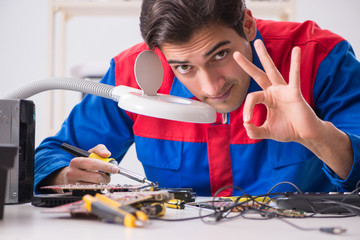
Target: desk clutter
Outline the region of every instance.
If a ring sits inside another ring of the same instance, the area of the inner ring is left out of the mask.
[[[165,208],[164,203],[170,200],[174,197],[166,191],[155,191],[151,192],[117,192],[102,194],[97,192],[94,196],[90,194],[85,194],[81,200],[51,208],[43,211],[49,213],[69,213],[74,218],[91,218],[98,219],[104,222],[121,224],[127,227],[141,227],[145,225],[150,218],[161,216],[165,215]]]
[[[62,190],[63,194],[44,194],[33,196],[32,205],[45,208],[43,213],[69,213],[72,218],[80,218],[97,219],[103,222],[120,224],[126,227],[143,227],[151,220],[176,221],[199,219],[206,223],[215,223],[225,219],[240,217],[254,219],[266,219],[277,218],[287,223],[286,218],[308,218],[320,214],[326,217],[334,217],[360,216],[360,194],[357,189],[350,193],[305,193],[301,192],[275,193],[269,193],[258,196],[245,195],[236,197],[217,197],[216,193],[214,197],[209,197],[205,200],[196,200],[196,193],[190,188],[160,188],[156,185],[143,184],[133,185],[112,185],[66,185],[46,186],[41,188],[51,190]],[[200,214],[196,217],[177,219],[167,219],[166,214],[166,208],[170,208],[182,210],[187,208],[198,209]],[[346,228],[336,227],[324,227],[326,228],[298,229],[302,230],[319,230],[326,233],[337,234],[345,232]],[[228,186],[223,189],[235,186]],[[296,225],[288,223],[294,227]]]
[[[68,213],[75,218],[91,218],[98,219],[104,222],[121,224],[127,227],[142,227],[149,219],[164,216],[166,211],[164,206],[168,207],[181,209],[188,202],[195,201],[196,194],[190,188],[178,189],[163,189],[153,185],[144,184],[132,185],[109,184],[105,185],[74,185],[65,185],[45,186],[41,189],[54,190],[62,190],[63,193],[41,194],[34,196],[31,202],[35,207],[46,207],[44,213]]]

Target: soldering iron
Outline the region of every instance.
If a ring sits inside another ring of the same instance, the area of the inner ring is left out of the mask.
[[[62,149],[76,157],[85,157],[90,158],[97,159],[113,164],[117,166],[119,170],[118,173],[141,183],[146,183],[150,185],[154,185],[155,186],[156,184],[146,179],[146,177],[145,177],[133,172],[118,166],[118,162],[113,158],[107,158],[101,157],[95,153],[91,153],[66,143],[61,144],[61,149]]]

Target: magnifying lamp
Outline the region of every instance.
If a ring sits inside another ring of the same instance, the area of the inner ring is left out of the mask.
[[[213,123],[216,119],[216,111],[210,105],[196,100],[156,93],[162,84],[163,72],[161,62],[157,55],[151,51],[144,51],[137,56],[134,69],[136,80],[142,90],[121,85],[116,87],[104,84],[82,79],[66,78],[53,78],[40,80],[26,85],[3,97],[3,99],[25,99],[38,93],[48,90],[53,90],[57,89],[77,91],[111,99],[117,102],[119,107],[125,110],[139,114],[152,117],[185,122],[202,123]]]

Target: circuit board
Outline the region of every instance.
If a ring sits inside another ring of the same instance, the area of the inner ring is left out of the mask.
[[[96,193],[100,193],[104,194],[109,193],[116,193],[127,192],[125,193],[138,192],[153,191],[155,186],[151,186],[144,184],[132,185],[124,184],[126,185],[116,184],[94,184],[90,185],[70,184],[65,185],[42,186],[41,189],[50,190],[60,190],[64,193],[58,194],[40,194],[33,196],[31,201],[32,205],[39,207],[54,207],[78,201],[82,199],[85,194],[95,195]]]
[[[148,191],[146,192],[120,192],[110,193],[104,194],[108,197],[116,201],[122,205],[135,205],[140,204],[145,205],[148,203],[153,203],[155,202],[160,203],[167,202],[173,198],[173,194],[172,194],[167,191]],[[84,204],[82,200],[79,200],[74,202],[66,204],[51,208],[46,209],[42,212],[51,213],[69,213],[73,216],[77,216],[88,213],[83,206]]]
[[[154,186],[146,184],[131,185],[127,184],[92,184],[88,185],[76,184],[68,184],[64,185],[60,185],[44,186],[40,189],[61,190],[64,192],[73,192],[73,196],[75,191],[76,192],[83,192],[88,191],[105,192],[103,191],[112,192],[124,192],[137,191],[142,190],[148,188],[153,188]]]

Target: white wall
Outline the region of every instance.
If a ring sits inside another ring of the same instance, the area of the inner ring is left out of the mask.
[[[358,59],[360,55],[360,31],[359,27],[360,21],[360,1],[358,0],[297,0],[297,8],[296,15],[297,21],[313,20],[317,22],[322,28],[330,30],[340,35],[350,42],[354,49]]]
[[[1,89],[0,96],[30,81],[43,78],[45,76],[46,50],[46,39],[47,35],[46,30],[47,25],[46,20],[47,0],[41,0],[35,1],[17,0],[13,1],[7,0],[0,1],[0,77]],[[42,120],[45,116],[41,116]]]
[[[0,97],[5,94],[29,82],[46,78],[47,48],[47,40],[48,0],[0,0],[0,81],[1,87]],[[132,17],[74,17],[69,20],[67,26],[67,48],[66,57],[67,75],[69,75],[70,68],[77,65],[86,63],[95,64],[106,71],[112,58],[121,51],[141,41],[140,31],[138,25],[138,16]],[[29,99],[35,101],[36,109],[36,146],[47,136],[45,119],[47,118],[46,105],[46,93],[40,93]],[[132,147],[122,164],[130,170],[143,174],[143,171],[138,161],[131,161],[137,157]],[[66,92],[66,111],[69,112],[76,102],[81,98],[80,93],[72,92]],[[132,181],[120,176],[114,176],[115,181],[120,181],[125,182]]]
[[[47,20],[47,0],[0,0],[0,79],[1,89],[0,96],[28,82],[40,79],[46,78]],[[66,57],[67,63],[67,72],[74,65],[85,63],[98,63],[106,72],[110,59],[122,50],[141,41],[138,24],[138,17],[76,17],[69,20]],[[360,22],[360,0],[297,0],[296,20],[303,21],[310,19],[317,21],[321,27],[329,29],[343,36],[353,44],[356,52],[360,55],[360,30],[356,27]],[[36,146],[46,135],[44,121],[47,117],[45,102],[45,93],[41,93],[31,98],[36,104],[37,123],[36,128]],[[138,161],[133,161],[136,156],[133,148],[123,164],[131,170],[143,173]],[[67,113],[79,98],[79,94],[67,92]]]

